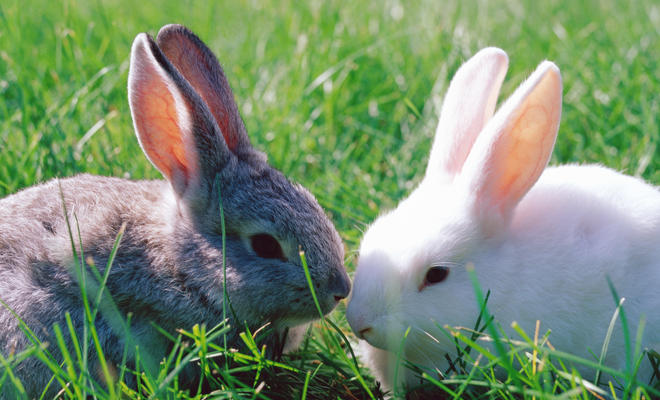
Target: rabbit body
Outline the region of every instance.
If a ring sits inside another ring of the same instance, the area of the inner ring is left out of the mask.
[[[122,223],[127,225],[106,282],[112,301],[104,296],[96,322],[100,343],[110,369],[120,365],[127,346],[129,368],[136,368],[134,349],[137,344],[144,367],[154,372],[173,344],[153,324],[173,335],[198,323],[211,328],[223,322],[223,278],[226,266],[226,291],[232,310],[224,310],[232,328],[228,336],[230,347],[241,346],[239,335],[246,323],[253,332],[265,325],[273,331],[265,343],[271,356],[298,346],[309,322],[319,317],[298,252],[304,250],[322,311],[327,314],[350,292],[350,282],[343,265],[343,246],[336,230],[312,195],[304,188],[291,182],[267,164],[265,156],[251,146],[218,60],[199,39],[184,27],[172,25],[162,28],[157,43],[145,34],[138,36],[133,47],[129,80],[129,97],[138,139],[150,161],[165,175],[167,181],[136,181],[87,175],[47,182],[0,199],[0,298],[8,307],[0,307],[0,350],[5,358],[26,349],[30,342],[19,325],[18,316],[48,348],[57,363],[63,361],[53,331],[54,323],[61,327],[68,350],[74,354],[64,313],[69,312],[79,341],[83,338],[84,312],[80,280],[85,277],[87,294],[91,303],[97,296],[99,285],[89,264],[94,265],[103,274]],[[11,367],[31,398],[39,396],[53,373],[36,357],[30,357]],[[72,226],[74,246],[87,265],[84,276],[75,261],[62,203]],[[100,383],[104,381],[95,351],[90,353],[90,365]],[[195,378],[193,368],[186,369],[181,376],[182,383]],[[6,384],[0,398],[13,398],[11,384]],[[226,242],[223,255],[222,215],[226,229]],[[54,383],[47,394],[52,396],[60,390]],[[130,313],[130,335],[125,321]]]
[[[515,321],[529,336],[534,334],[536,321],[540,319],[540,335],[551,329],[549,340],[556,349],[594,361],[590,351],[599,355],[617,305],[606,279],[610,278],[623,303],[633,340],[642,314],[647,322],[641,348],[660,349],[660,334],[653,327],[660,325],[659,297],[660,275],[660,191],[640,180],[603,167],[570,165],[544,169],[554,145],[561,104],[561,79],[555,66],[545,61],[493,117],[494,102],[506,65],[506,55],[499,49],[484,49],[459,70],[447,94],[425,180],[395,210],[378,218],[364,235],[347,318],[362,344],[367,361],[387,389],[398,385],[417,386],[421,378],[398,362],[397,353],[401,347],[401,358],[419,366],[433,377],[448,370],[445,354],[456,358],[456,344],[439,327],[447,326],[474,329],[480,310],[466,266],[472,264],[483,291],[490,290],[487,307],[510,338],[520,338],[510,324]],[[627,366],[622,325],[617,323],[604,363],[617,370]],[[651,377],[650,363],[644,359],[638,377],[645,383]],[[445,114],[464,109],[461,121]],[[575,365],[587,377],[593,377],[593,370]],[[430,275],[433,268],[443,268],[446,275]],[[491,342],[478,342],[494,351]],[[398,364],[398,382],[393,381]],[[477,97],[471,104],[469,94]]]

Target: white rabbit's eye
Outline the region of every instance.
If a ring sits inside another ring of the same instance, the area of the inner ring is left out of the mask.
[[[447,267],[436,266],[431,268],[427,271],[424,284],[425,283],[426,285],[435,284],[442,282],[448,277],[449,271]]]
[[[270,259],[285,259],[282,249],[279,243],[273,236],[266,234],[258,234],[251,237],[251,246],[255,253],[260,257]]]

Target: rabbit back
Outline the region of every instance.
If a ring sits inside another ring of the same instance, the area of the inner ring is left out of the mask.
[[[62,206],[61,187],[64,200],[68,207],[68,216],[76,248],[81,249],[76,231],[79,227],[88,264],[93,260],[102,274],[109,254],[123,221],[136,221],[131,225],[146,224],[149,219],[162,218],[163,213],[157,211],[162,205],[161,192],[168,192],[164,182],[156,181],[133,182],[115,178],[101,177],[83,174],[73,178],[56,180],[24,190],[0,200],[0,299],[7,305],[0,308],[0,343],[3,354],[15,354],[26,349],[32,343],[21,327],[23,323],[35,334],[39,341],[50,343],[48,350],[58,360],[61,355],[51,328],[57,323],[64,332],[68,332],[65,313],[69,313],[75,327],[82,329],[85,318],[79,279],[76,273],[70,234]],[[106,358],[115,365],[122,360],[123,341],[120,334],[123,328],[108,315],[97,322],[97,332],[106,352]],[[46,367],[35,357],[30,357],[13,367],[15,375],[23,381],[29,393],[44,387],[51,375],[43,373],[34,373]],[[147,257],[134,251],[131,258],[134,265],[144,263]],[[87,294],[93,299],[95,294],[90,281]],[[94,353],[89,356],[91,365],[98,361]],[[163,340],[154,335],[151,339],[154,345]],[[150,359],[149,351],[155,347],[146,346],[145,356]],[[122,284],[130,280],[126,277],[122,277]],[[133,243],[134,250],[138,247]]]

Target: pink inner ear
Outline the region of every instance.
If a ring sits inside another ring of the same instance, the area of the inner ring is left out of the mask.
[[[558,70],[553,64],[546,62],[520,87],[501,109],[482,134],[483,139],[477,142],[470,157],[470,167],[466,174],[472,177],[472,189],[476,195],[477,206],[479,210],[498,214],[508,219],[517,205],[540,177],[548,162],[553,149],[559,124],[561,111],[561,77]]]
[[[209,108],[217,123],[224,137],[226,143],[230,151],[235,152],[239,142],[238,138],[240,134],[231,116],[239,112],[233,109],[234,102],[233,95],[224,76],[220,76],[214,67],[217,62],[213,55],[205,52],[190,42],[189,38],[182,35],[173,35],[161,44],[162,50],[185,78],[202,98]],[[230,104],[223,103],[223,99]]]
[[[187,110],[185,106],[177,106],[176,94],[169,89],[175,88],[174,83],[158,65],[143,39],[136,39],[131,62],[131,71],[129,75],[129,96],[137,137],[144,152],[153,164],[171,183],[178,193],[183,193],[188,184],[191,165],[186,150],[181,126],[187,124]],[[179,98],[179,102],[184,101]]]
[[[552,103],[544,104],[536,104],[524,103],[518,113],[520,117],[516,118],[511,130],[521,133],[512,139],[509,145],[508,156],[503,154],[499,157],[507,157],[503,162],[506,166],[503,180],[497,193],[501,195],[500,201],[506,204],[505,196],[514,199],[521,199],[534,184],[545,168],[553,148],[557,129],[557,125],[552,123],[553,116],[559,112]]]

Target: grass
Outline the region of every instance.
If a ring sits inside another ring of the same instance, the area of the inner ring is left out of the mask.
[[[660,6],[653,0],[563,0],[554,2],[453,0],[401,2],[396,0],[308,1],[241,0],[228,2],[167,0],[156,4],[124,0],[116,1],[62,2],[5,0],[0,5],[0,197],[50,178],[84,172],[138,179],[161,177],[143,156],[134,136],[125,92],[130,46],[138,32],[156,33],[163,24],[175,22],[189,26],[215,51],[225,68],[253,143],[267,153],[271,164],[310,189],[333,218],[350,252],[347,264],[351,272],[362,229],[383,210],[391,208],[422,178],[444,92],[458,66],[483,46],[498,46],[508,52],[511,65],[502,90],[504,99],[545,58],[557,63],[564,79],[564,107],[558,140],[550,163],[601,163],[660,185],[660,157],[654,157],[660,137]],[[299,352],[277,362],[261,358],[258,342],[245,334],[250,354],[233,353],[203,339],[223,330],[199,327],[176,338],[173,353],[156,376],[144,378],[144,393],[118,386],[115,391],[133,399],[154,393],[164,386],[158,397],[186,398],[176,392],[176,377],[170,375],[183,360],[202,363],[209,381],[221,381],[216,398],[376,398],[379,392],[365,367],[352,363],[345,338],[351,335],[341,309],[315,327]],[[436,383],[458,397],[512,398],[593,397],[571,377],[570,357],[549,348],[541,332],[529,333],[530,340],[502,345],[523,363],[519,370],[510,369],[509,381],[499,382],[489,372],[489,365],[507,357],[488,358],[469,337],[455,332],[459,345],[474,349],[465,360],[483,359],[467,380]],[[61,376],[83,392],[89,381],[73,357],[61,370]],[[46,354],[33,350],[3,361],[2,385],[11,385],[10,364],[31,354]],[[110,398],[101,388],[91,388],[98,398]],[[215,351],[222,357],[204,358]],[[215,361],[230,359],[224,366]]]

